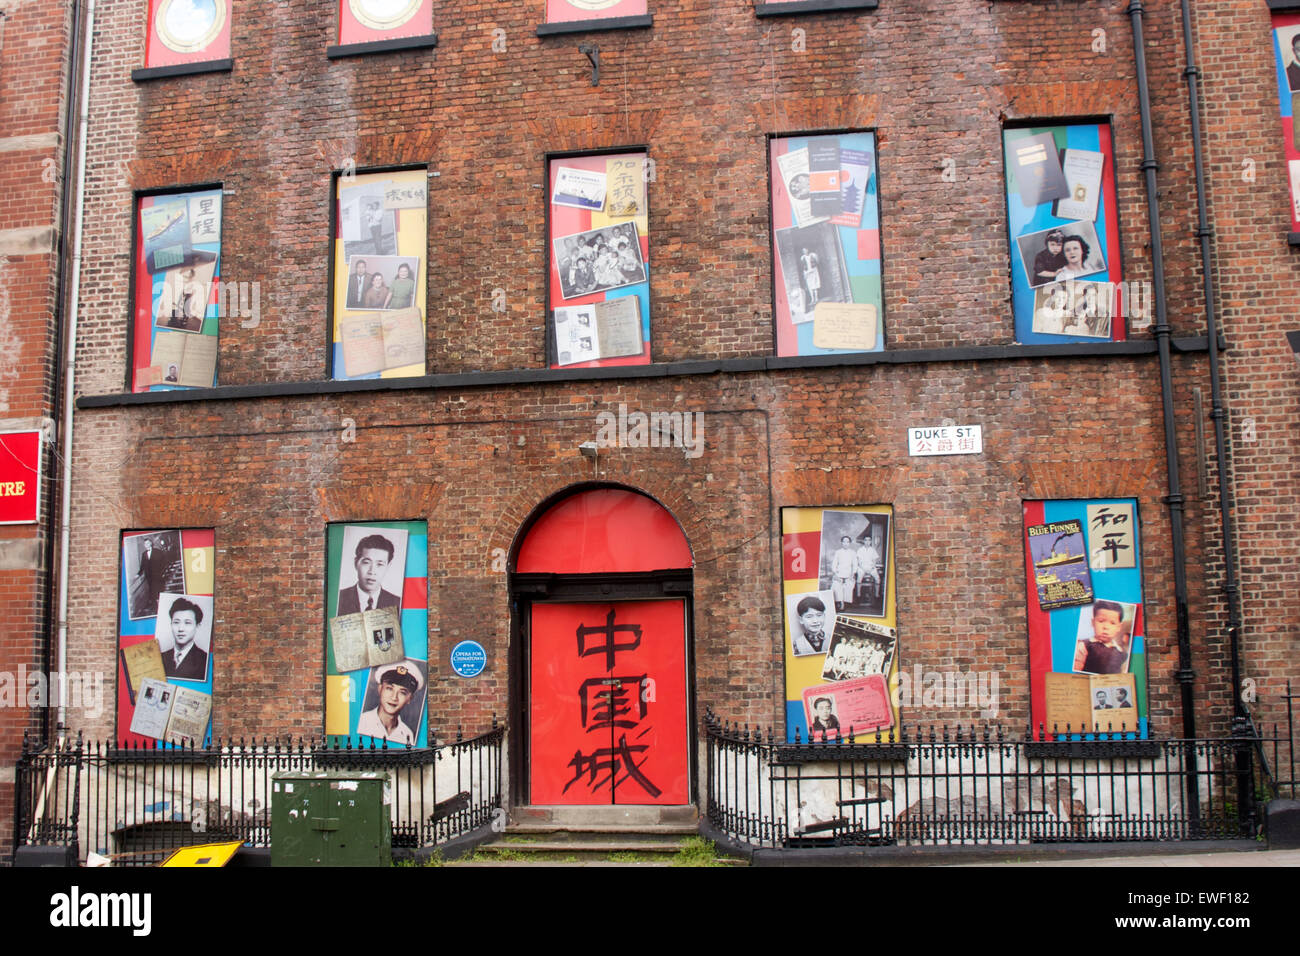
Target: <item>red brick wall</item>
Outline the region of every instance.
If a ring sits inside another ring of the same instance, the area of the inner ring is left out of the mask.
[[[657,171],[650,188],[652,333],[655,360],[764,356],[773,353],[766,134],[859,127],[878,130],[887,347],[892,350],[1013,343],[1001,133],[1004,120],[1111,117],[1126,279],[1152,278],[1136,82],[1126,4],[952,3],[939,9],[892,2],[873,13],[758,21],[745,3],[658,3],[653,30],[599,35],[602,85],[594,89],[576,37],[535,38],[540,6],[439,5],[437,50],[328,61],[333,4],[239,7],[233,33],[234,72],[131,83],[143,55],[143,0],[106,8],[96,66],[79,384],[83,395],[123,390],[133,189],[223,181],[225,279],[263,283],[261,325],[222,324],[220,380],[224,385],[315,380],[324,377],[330,172],[345,165],[429,164],[429,365],[433,373],[542,367],[545,257],[543,180],[546,152],[645,145]],[[594,437],[599,410],[703,411],[707,449],[698,460],[659,449],[602,451],[602,476],[647,490],[674,511],[695,548],[697,700],[730,718],[771,723],[782,714],[779,507],[883,502],[895,504],[901,663],[1001,671],[1001,720],[1015,729],[1029,713],[1020,501],[1039,497],[1136,496],[1141,507],[1154,732],[1180,731],[1167,478],[1157,362],[1154,355],[866,366],[605,382],[296,397],[89,410],[79,413],[74,541],[74,667],[112,667],[120,529],[216,525],[217,734],[320,733],[325,523],[329,521],[426,517],[430,532],[431,723],[476,730],[509,708],[507,580],[490,566],[539,500],[594,473],[575,446]],[[1149,3],[1147,25],[1171,320],[1177,336],[1202,334],[1191,165],[1176,2]],[[1206,564],[1206,502],[1196,497],[1191,388],[1207,388],[1203,354],[1174,357],[1190,568]],[[1206,577],[1190,576],[1201,729],[1224,693],[1219,637],[1205,631]],[[904,428],[947,420],[985,426],[983,457],[908,459]],[[467,636],[488,646],[489,670],[473,682],[450,677],[446,653]],[[925,711],[924,719],[969,721],[974,714]],[[489,308],[496,287],[507,290],[506,313]],[[339,441],[347,417],[358,425],[356,443]],[[507,52],[491,52],[496,27],[506,30]],[[957,182],[943,180],[944,158],[954,159]],[[87,729],[110,734],[108,717]]]
[[[1284,153],[1269,11],[1263,3],[1226,2],[1197,5],[1197,56],[1204,75],[1204,127],[1210,211],[1215,228],[1215,274],[1219,314],[1231,347],[1222,366],[1225,399],[1229,409],[1231,479],[1243,617],[1241,674],[1254,682],[1258,700],[1250,706],[1264,725],[1284,719],[1282,696],[1289,680],[1300,687],[1300,572],[1295,561],[1300,491],[1295,423],[1300,412],[1300,371],[1283,335],[1300,327],[1299,249],[1288,246],[1290,198]],[[1205,568],[1206,588],[1219,588],[1224,580],[1222,558],[1211,552]],[[1213,634],[1226,628],[1226,613],[1215,613],[1207,625]],[[1246,419],[1255,420],[1255,441],[1246,440]],[[1217,712],[1227,712],[1226,693],[1215,697]],[[1213,652],[1227,666],[1227,648]]]
[[[70,4],[11,1],[0,4],[5,14],[0,60],[0,200],[0,353],[0,430],[33,428],[52,414],[56,371],[53,359],[56,306],[56,248],[63,155],[61,148]],[[39,560],[46,554],[42,526],[0,526],[0,671],[12,680],[44,668],[45,577]],[[0,860],[7,861],[13,845],[13,775],[24,731],[39,732],[41,714],[26,707],[26,687],[20,687],[15,700],[0,706]],[[43,517],[51,505],[49,472],[44,477]]]

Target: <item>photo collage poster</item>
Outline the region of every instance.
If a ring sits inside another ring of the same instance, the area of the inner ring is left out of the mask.
[[[213,675],[215,670],[214,609],[215,533],[211,528],[123,532],[120,569],[116,717],[118,746],[173,746],[204,749],[211,740]]]
[[[639,365],[651,363],[650,335],[648,193],[652,169],[644,152],[552,158],[548,167],[549,262],[548,294],[550,314],[548,351],[552,368],[582,368]]]
[[[1005,129],[1003,134],[1014,316],[1016,342],[1026,344],[1124,340],[1126,335],[1120,291],[1122,279],[1112,137],[1110,124],[1083,124],[1063,126]]]
[[[133,392],[215,386],[217,379],[219,308],[216,282],[221,277],[222,189],[214,189],[140,197],[137,204],[136,227],[132,370]]]
[[[1300,12],[1277,12],[1272,15],[1273,39],[1284,148],[1291,206],[1290,212],[1291,232],[1300,232],[1300,139],[1296,139],[1300,132],[1295,122],[1296,107],[1300,104]]]
[[[640,16],[647,14],[647,0],[546,0],[546,19],[548,23],[568,22]]]
[[[878,731],[883,741],[899,721],[889,688],[898,668],[895,585],[893,507],[885,505],[866,506],[782,508],[783,602],[787,741],[834,741],[852,736],[859,742],[873,742]]]
[[[428,747],[427,699],[428,695],[427,524],[421,521],[332,524],[327,529],[327,557],[325,649],[325,732],[330,746]]]
[[[884,350],[884,322],[876,141],[874,133],[864,131],[831,135],[773,138],[770,142],[770,167],[776,350],[778,356],[817,355]]]
[[[432,0],[339,0],[339,45],[376,42],[407,37],[432,35]]]
[[[428,211],[427,169],[336,176],[336,225],[333,294],[332,367],[334,380],[348,380],[421,376],[426,374],[427,235]]]
[[[1052,735],[1052,727],[1070,728],[1070,739],[1083,739],[1074,729],[1082,729],[1089,740],[1096,734],[1148,737],[1147,672],[1138,509],[1136,499],[1025,501],[1023,507],[1032,725]]]
[[[225,59],[231,56],[231,0],[150,0],[146,48],[146,68],[187,65]]]

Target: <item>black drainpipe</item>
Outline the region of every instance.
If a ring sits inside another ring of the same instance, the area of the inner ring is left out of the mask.
[[[1254,817],[1254,795],[1250,777],[1251,762],[1248,741],[1255,736],[1241,694],[1240,650],[1241,614],[1235,562],[1235,537],[1231,514],[1233,503],[1228,479],[1224,408],[1220,381],[1218,332],[1211,261],[1211,239],[1213,232],[1208,223],[1199,110],[1199,71],[1195,62],[1190,1],[1181,0],[1182,27],[1187,58],[1186,70],[1195,172],[1198,215],[1197,234],[1200,244],[1210,372],[1212,418],[1214,423],[1224,572],[1224,590],[1227,602],[1228,620],[1227,624],[1231,671],[1229,692],[1233,703],[1232,734],[1236,741],[1236,765],[1240,819],[1245,821]]]
[[[1171,330],[1167,318],[1161,234],[1155,161],[1142,20],[1143,0],[1131,0],[1128,11],[1131,21],[1139,98],[1143,148],[1142,168],[1145,178],[1152,257],[1155,315],[1154,332],[1158,349],[1169,493],[1165,498],[1170,517],[1175,594],[1176,630],[1180,662],[1175,676],[1180,684],[1183,736],[1189,742],[1196,738],[1193,693],[1195,674],[1192,670],[1183,524],[1184,500],[1180,487],[1178,451],[1175,430],[1170,351]],[[1199,818],[1199,806],[1195,747],[1189,744],[1185,749],[1187,817],[1194,828]]]

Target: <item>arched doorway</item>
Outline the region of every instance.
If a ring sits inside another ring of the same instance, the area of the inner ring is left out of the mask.
[[[692,554],[678,521],[662,505],[638,491],[624,487],[584,486],[540,504],[517,540],[511,565],[513,725],[520,729],[512,753],[513,802],[541,806],[682,805],[694,802],[695,782],[692,647]]]

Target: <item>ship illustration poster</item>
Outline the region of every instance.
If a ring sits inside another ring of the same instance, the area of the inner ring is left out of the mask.
[[[1027,527],[1027,534],[1039,604],[1042,611],[1091,604],[1094,598],[1082,522],[1077,519]]]

